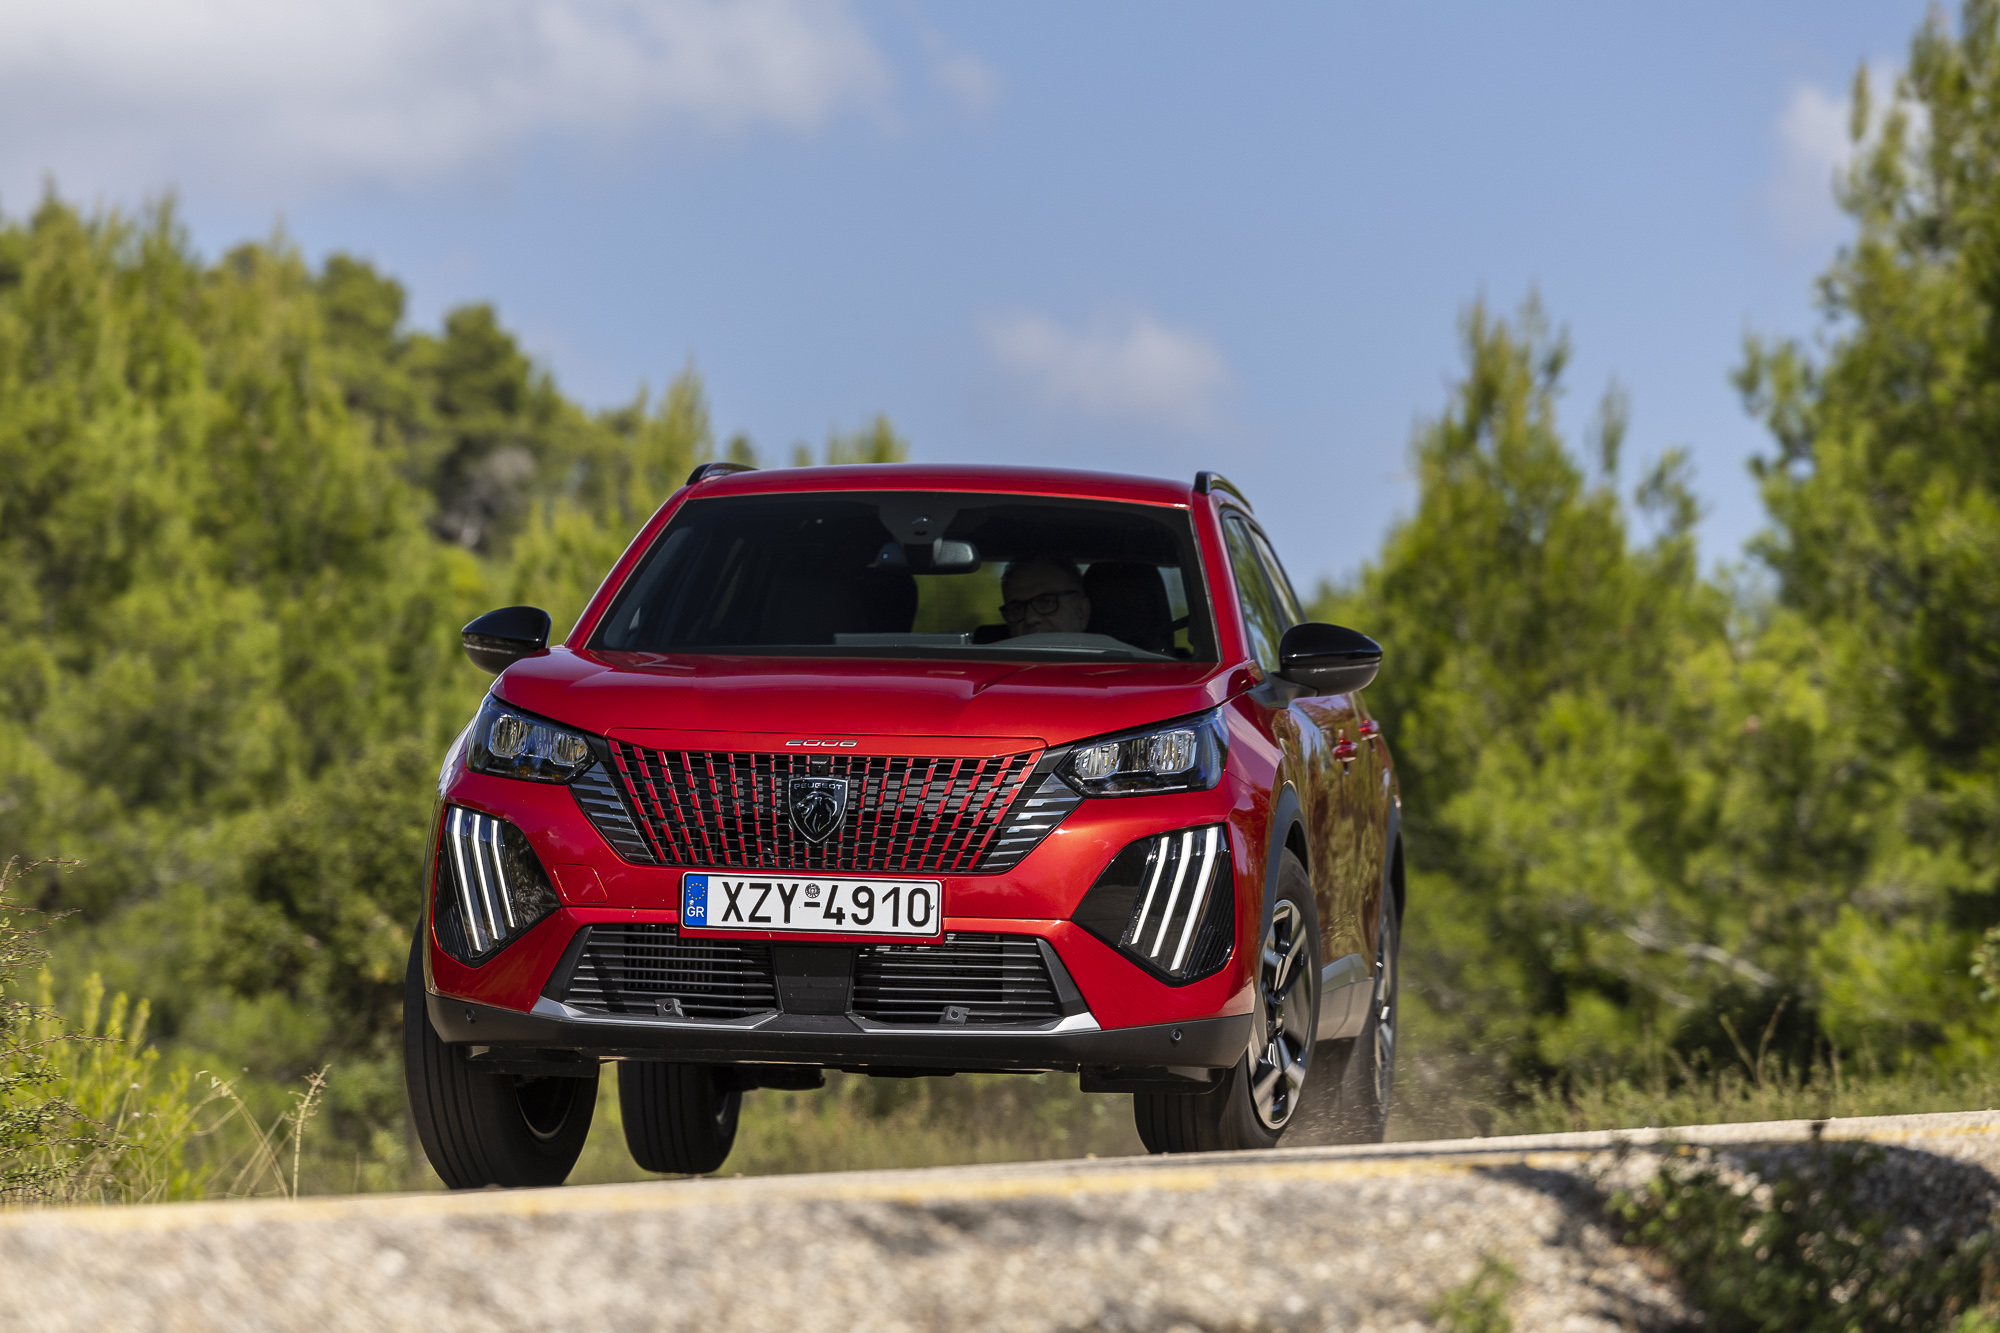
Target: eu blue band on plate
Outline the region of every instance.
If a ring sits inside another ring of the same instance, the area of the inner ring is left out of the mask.
[[[708,890],[708,875],[689,874],[684,877],[683,912],[683,925],[705,926],[707,922]]]

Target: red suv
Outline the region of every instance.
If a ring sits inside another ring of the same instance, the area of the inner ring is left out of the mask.
[[[545,611],[507,607],[465,627],[467,653],[499,679],[444,761],[407,987],[405,1049],[409,1098],[428,1159],[451,1187],[560,1183],[582,1149],[603,1060],[616,1061],[625,1134],[636,1162],[654,1172],[713,1172],[730,1152],[745,1089],[819,1087],[828,1068],[892,1077],[971,1071],[1078,1071],[1085,1091],[1132,1093],[1140,1137],[1156,1153],[1380,1137],[1392,1090],[1402,878],[1396,777],[1362,697],[1382,650],[1360,632],[1304,620],[1294,591],[1241,493],[1212,472],[1185,483],[1056,470],[905,465],[763,471],[709,463],[664,504],[611,572],[564,643],[551,648]]]

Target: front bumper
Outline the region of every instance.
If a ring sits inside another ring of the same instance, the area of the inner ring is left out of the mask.
[[[426,999],[430,1023],[443,1041],[486,1048],[491,1054],[561,1052],[599,1059],[638,1059],[698,1063],[813,1065],[871,1073],[1104,1071],[1153,1071],[1152,1078],[1194,1077],[1235,1064],[1248,1047],[1249,1013],[1105,1030],[1086,1012],[1038,1027],[907,1028],[873,1023],[851,1016],[770,1013],[722,1023],[586,1013],[542,996],[528,1013],[431,993]]]
[[[870,1070],[983,1071],[1224,1069],[1235,1065],[1246,1048],[1255,977],[1242,941],[1257,930],[1264,810],[1253,789],[1231,778],[1207,792],[1085,802],[1014,868],[1001,874],[943,874],[943,930],[1037,940],[1075,987],[1061,1019],[1036,1027],[974,1021],[961,1026],[875,1022],[851,1012],[808,1010],[780,999],[774,1009],[734,1019],[577,1006],[558,972],[580,928],[669,926],[678,922],[684,868],[633,864],[620,857],[586,818],[569,789],[472,773],[454,760],[446,765],[440,801],[503,819],[519,829],[553,880],[561,906],[486,959],[462,963],[426,929],[425,978],[431,1021],[442,1039],[534,1061],[537,1053],[696,1062],[809,1065]],[[1170,985],[1070,919],[1087,889],[1122,849],[1161,830],[1227,823],[1237,947],[1218,972],[1191,983]],[[687,938],[775,946],[866,945],[870,937],[787,937],[759,930],[682,930]],[[442,884],[443,804],[433,831],[427,888]]]

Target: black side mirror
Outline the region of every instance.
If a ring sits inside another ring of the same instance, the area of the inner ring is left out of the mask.
[[[1296,625],[1284,634],[1279,649],[1281,678],[1323,694],[1342,694],[1363,688],[1376,677],[1384,653],[1381,644],[1355,630],[1330,624],[1309,622]]]
[[[540,608],[529,606],[513,606],[486,613],[464,626],[461,636],[464,649],[474,666],[497,676],[514,662],[547,648],[552,625],[550,614]]]

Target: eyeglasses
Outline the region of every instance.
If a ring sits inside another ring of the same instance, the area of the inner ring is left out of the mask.
[[[1031,610],[1035,615],[1048,616],[1057,612],[1063,598],[1083,595],[1081,590],[1072,589],[1041,594],[1030,598],[1008,601],[1000,608],[1004,619],[1009,622],[1019,622],[1025,619]]]

